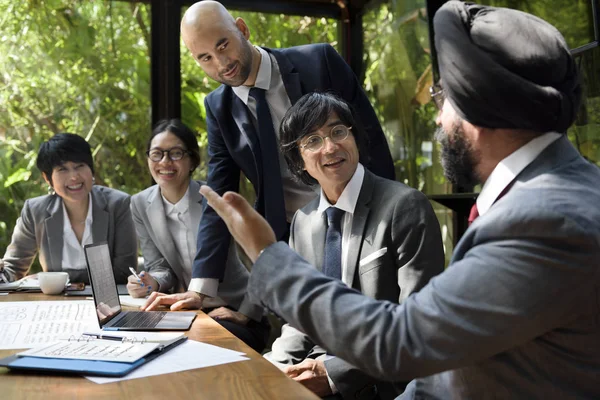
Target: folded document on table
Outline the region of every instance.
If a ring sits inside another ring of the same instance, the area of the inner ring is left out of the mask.
[[[12,369],[61,372],[103,376],[122,376],[182,343],[188,338],[182,334],[169,336],[164,342],[160,340],[160,334],[153,334],[154,343],[138,334],[133,335],[129,334],[117,336],[95,337],[91,334],[65,340],[61,340],[22,352],[0,360],[0,365]],[[143,336],[148,336],[145,332]]]

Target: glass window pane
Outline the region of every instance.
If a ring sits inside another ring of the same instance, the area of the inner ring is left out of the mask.
[[[422,191],[427,194],[446,194],[452,192],[452,187],[444,177],[442,167],[438,157],[438,146],[434,143],[435,121],[438,109],[430,99],[429,89],[433,82],[428,25],[425,0],[413,1],[394,1],[386,2],[369,10],[363,17],[364,40],[365,88],[379,118],[387,138],[395,163],[397,180]],[[435,210],[442,228],[446,253],[449,257],[452,249],[452,211],[434,203]]]
[[[519,10],[533,14],[547,21],[556,27],[563,35],[568,45],[572,49],[591,43],[595,40],[594,33],[592,4],[592,0],[483,0],[479,0],[478,4],[488,5],[498,7],[506,7]]]
[[[63,132],[76,133],[88,138],[95,154],[96,183],[110,186],[134,193],[144,188],[149,181],[144,151],[146,139],[150,130],[150,5],[141,3],[109,1],[40,0],[36,1],[0,1],[0,8],[0,59],[0,189],[0,249],[4,249],[8,243],[15,222],[25,199],[46,193],[47,187],[35,165],[35,159],[40,143],[56,133]]]
[[[568,131],[569,138],[585,158],[594,163],[600,167],[600,47],[596,47],[578,56],[576,60],[579,66],[584,85],[582,106],[575,123]]]

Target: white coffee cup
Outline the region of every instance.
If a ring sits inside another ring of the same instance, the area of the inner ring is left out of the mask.
[[[37,274],[37,275],[41,290],[44,294],[51,295],[59,294],[63,292],[67,283],[69,276],[67,272],[41,272]]]

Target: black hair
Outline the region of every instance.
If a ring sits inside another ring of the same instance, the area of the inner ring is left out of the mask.
[[[351,133],[355,140],[358,149],[360,162],[365,166],[368,161],[368,139],[365,131],[350,105],[346,101],[331,93],[312,92],[305,95],[298,100],[296,104],[287,111],[280,125],[280,148],[290,170],[297,180],[308,185],[314,185],[319,183],[304,169],[304,162],[300,153],[298,142],[304,137],[325,125],[331,114],[335,112],[344,125],[352,128]]]
[[[90,146],[84,138],[76,134],[68,133],[58,133],[40,145],[36,163],[38,169],[44,174],[52,186],[52,172],[54,168],[62,165],[67,162],[82,163],[86,163],[94,175],[94,170],[92,154]]]
[[[200,165],[200,153],[196,133],[182,122],[180,119],[164,119],[157,122],[147,143],[147,151],[149,151],[153,138],[159,134],[166,132],[170,132],[181,140],[185,146],[192,161],[192,168],[189,175],[191,175],[195,169]]]

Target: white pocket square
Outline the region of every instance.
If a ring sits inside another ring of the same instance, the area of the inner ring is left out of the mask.
[[[384,247],[372,253],[359,261],[359,267],[361,267],[382,256],[387,253],[387,247]]]

